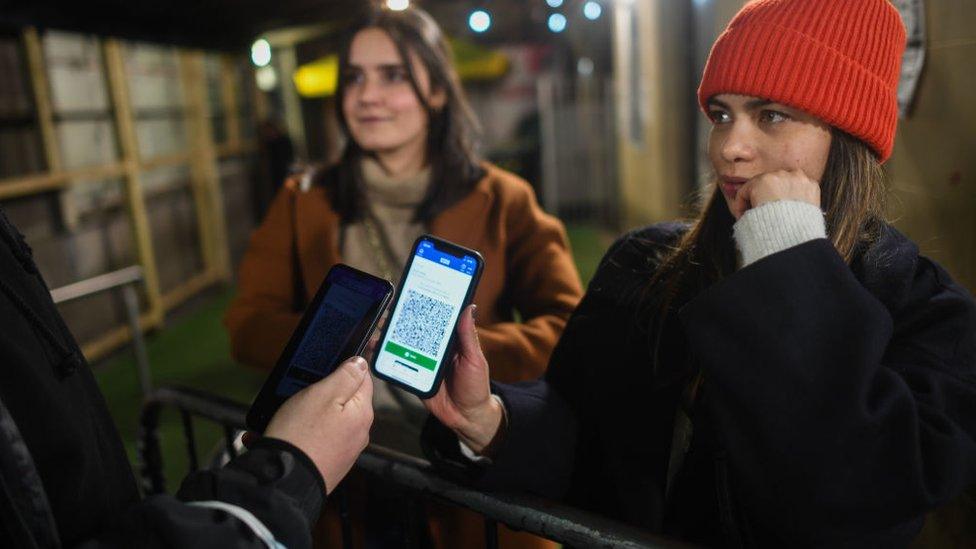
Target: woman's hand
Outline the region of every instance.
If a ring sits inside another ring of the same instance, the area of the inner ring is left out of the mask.
[[[315,464],[325,481],[327,491],[331,492],[348,472],[359,455],[369,442],[369,430],[373,420],[372,397],[372,381],[367,369],[366,361],[360,357],[354,357],[345,361],[329,376],[305,388],[288,399],[273,416],[265,432],[266,436],[286,441],[303,451]]]
[[[760,206],[766,203],[781,200],[790,200],[810,203],[818,208],[821,208],[820,187],[818,182],[811,179],[801,169],[783,170],[761,174],[749,180],[738,189],[730,210],[737,221],[746,211]]]
[[[476,306],[472,305],[464,311],[458,326],[459,347],[453,361],[453,366],[437,394],[424,402],[428,410],[446,426],[454,431],[464,443],[476,453],[482,453],[497,436],[502,427],[503,411],[500,404],[490,395],[489,370],[488,365],[480,346],[474,320]]]

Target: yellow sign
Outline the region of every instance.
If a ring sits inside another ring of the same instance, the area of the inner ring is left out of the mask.
[[[303,65],[296,70],[293,76],[293,81],[300,96],[307,98],[321,98],[334,95],[337,87],[339,64],[338,56],[333,54]]]
[[[509,71],[509,59],[504,53],[487,49],[479,45],[467,41],[452,39],[451,44],[455,57],[455,67],[462,81],[489,81],[499,79]]]
[[[455,55],[455,67],[462,81],[490,81],[503,77],[509,71],[509,59],[503,52],[490,50],[466,41],[451,40]],[[334,95],[338,84],[339,59],[337,55],[333,54],[300,66],[293,75],[293,80],[299,95],[305,98],[322,98]]]

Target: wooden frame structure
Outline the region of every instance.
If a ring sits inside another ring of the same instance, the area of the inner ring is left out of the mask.
[[[167,312],[210,285],[230,280],[231,268],[218,164],[221,159],[251,154],[258,150],[257,143],[243,139],[234,72],[238,66],[236,58],[226,54],[221,55],[219,86],[227,140],[219,144],[214,143],[204,66],[204,52],[197,50],[177,50],[186,108],[182,119],[187,130],[186,149],[176,153],[145,159],[141,158],[136,132],[136,119],[131,105],[121,42],[113,38],[100,38],[114,126],[121,156],[115,161],[81,169],[64,170],[56,127],[41,38],[35,28],[27,28],[21,33],[47,171],[0,180],[0,200],[66,189],[84,180],[119,177],[124,180],[125,199],[124,205],[132,230],[136,256],[144,274],[146,310],[141,313],[140,324],[143,330],[161,327]],[[142,182],[143,173],[163,167],[188,167],[204,266],[203,270],[166,292],[161,291],[145,193]],[[133,334],[128,326],[120,326],[85,344],[82,349],[89,360],[96,360],[129,341]],[[252,84],[251,91],[254,103],[250,122],[254,123],[264,106],[260,92]]]

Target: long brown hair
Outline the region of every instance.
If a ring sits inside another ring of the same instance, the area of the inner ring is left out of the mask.
[[[679,304],[735,271],[737,258],[731,229],[735,221],[720,190],[713,183],[710,197],[677,244],[663,252],[658,268],[645,286],[640,311],[645,325],[654,336],[652,352],[658,358],[661,328],[667,317]],[[840,130],[832,129],[832,139],[824,174],[821,181],[821,206],[825,213],[827,236],[848,265],[860,251],[876,239],[882,226],[885,206],[886,177],[883,168],[872,150],[861,141]]]
[[[350,76],[349,61],[351,43],[357,33],[368,28],[382,29],[395,44],[415,95],[427,111],[428,125],[427,129],[426,160],[431,165],[431,182],[426,195],[415,212],[415,220],[426,222],[471,192],[483,174],[475,148],[475,138],[479,130],[478,123],[468,103],[453,65],[453,54],[440,28],[430,15],[413,6],[399,12],[374,5],[368,8],[363,16],[350,27],[339,56],[339,81],[335,102],[339,124],[347,136],[351,137],[343,109],[347,80]],[[350,137],[336,167],[320,173],[317,182],[325,185],[334,208],[345,223],[363,218],[361,159],[367,153]],[[429,75],[430,89],[444,92],[446,99],[445,106],[437,110],[429,104],[420,89],[411,59],[411,53],[417,56]]]

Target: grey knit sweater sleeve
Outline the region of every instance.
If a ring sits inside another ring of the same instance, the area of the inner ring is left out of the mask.
[[[805,202],[789,200],[781,200],[767,203],[747,211],[733,226],[733,236],[742,259],[742,268],[767,256],[814,239],[826,238],[826,230],[823,214],[817,206]]]

